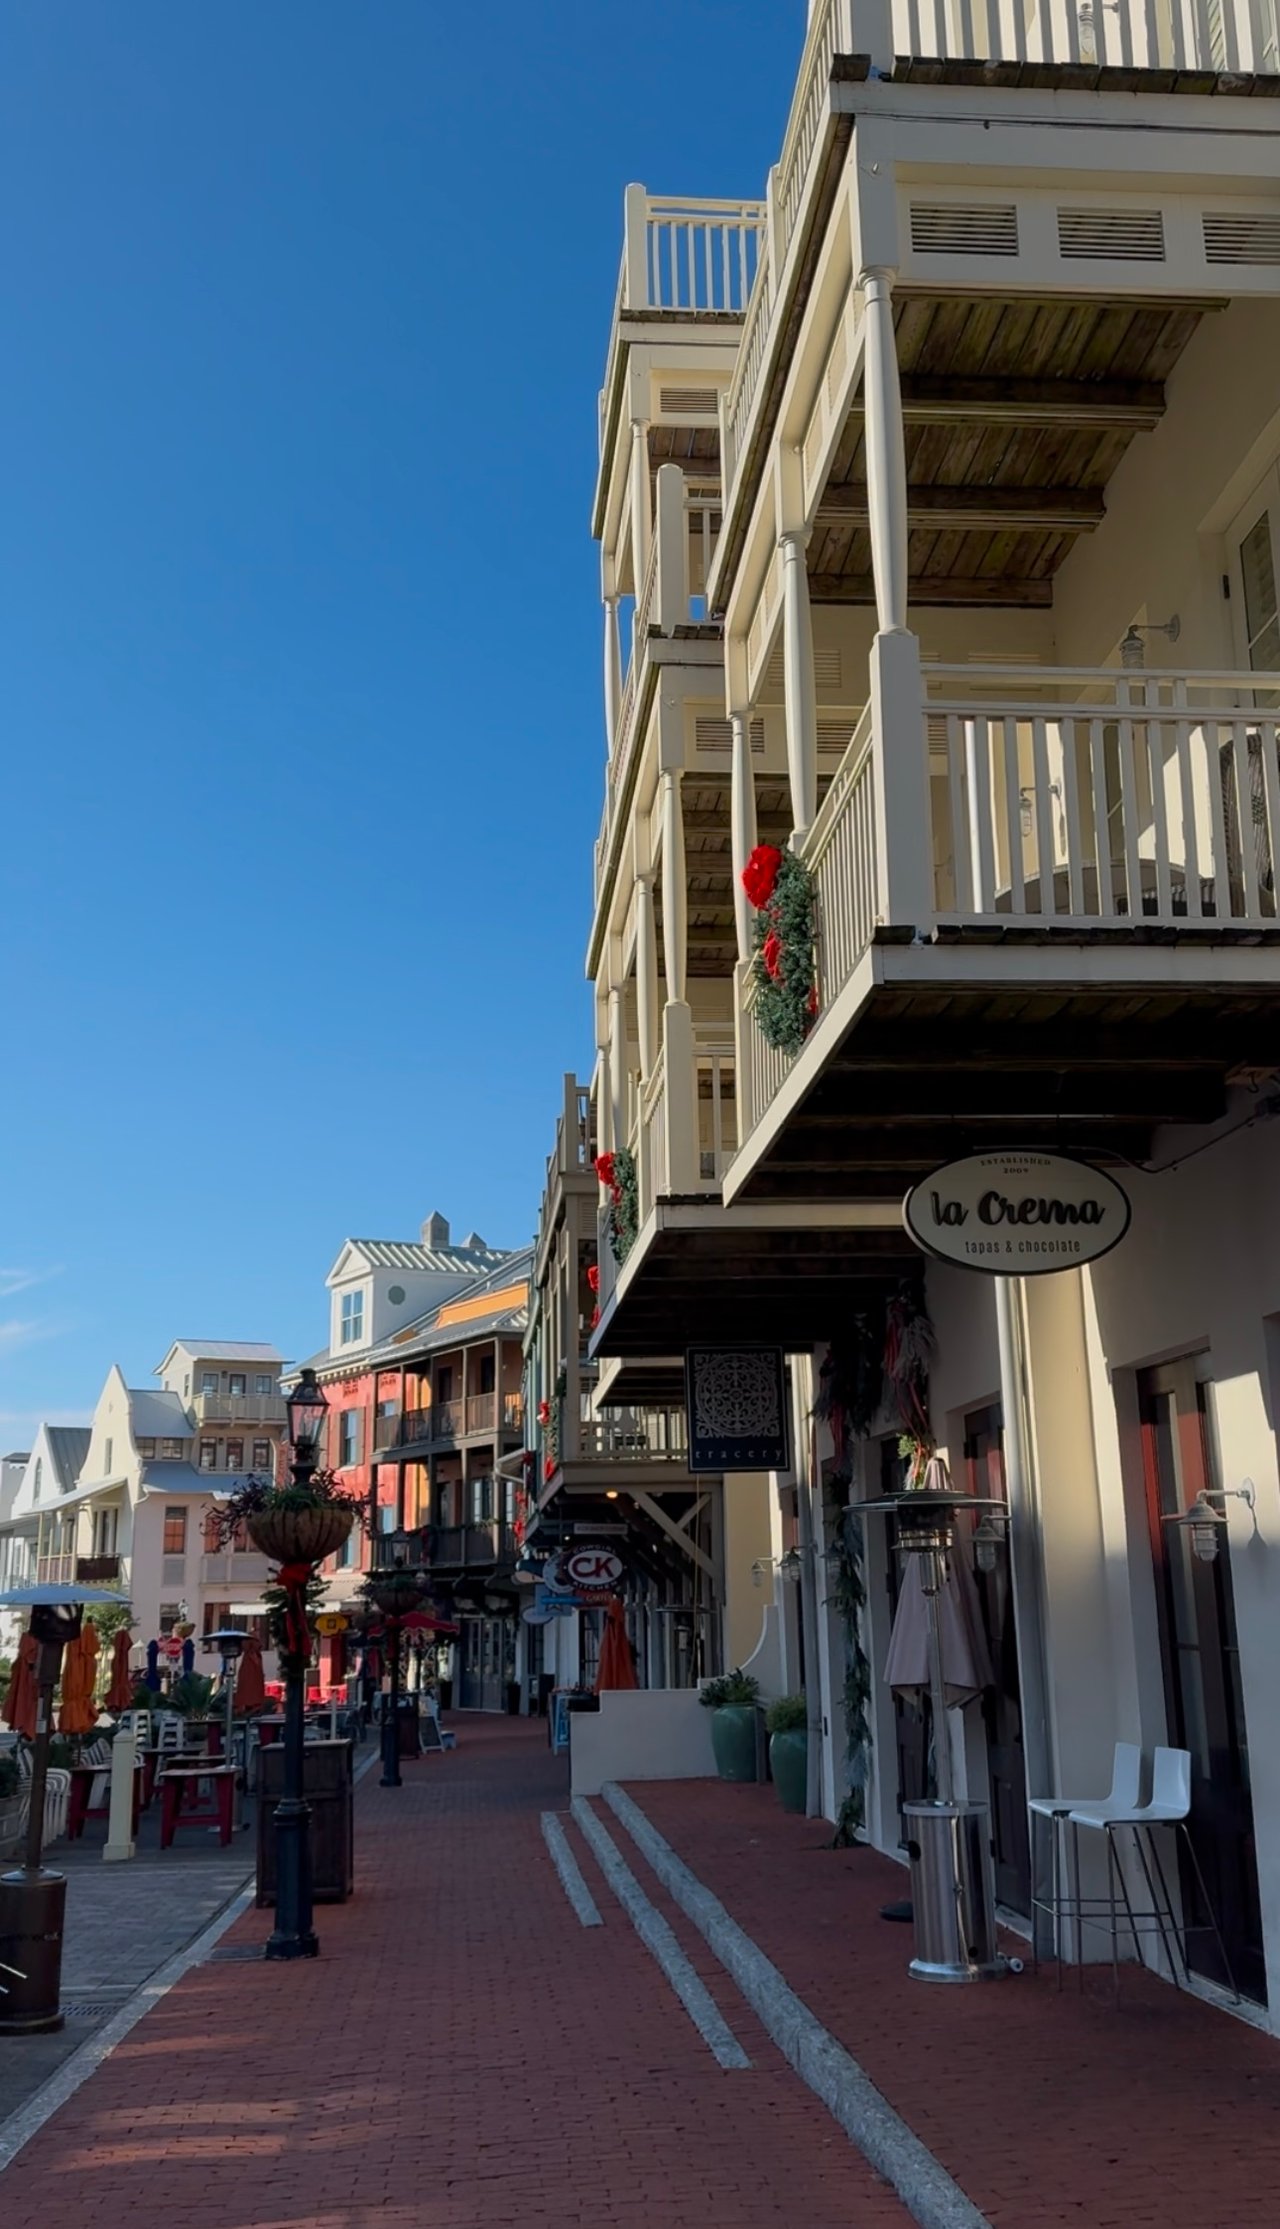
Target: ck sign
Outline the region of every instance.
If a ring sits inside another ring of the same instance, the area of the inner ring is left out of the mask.
[[[621,1559],[611,1548],[584,1546],[561,1555],[560,1570],[563,1583],[581,1593],[604,1592],[613,1589],[624,1576],[625,1567]]]

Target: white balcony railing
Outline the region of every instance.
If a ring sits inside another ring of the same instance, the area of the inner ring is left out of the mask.
[[[768,215],[735,369],[724,407],[724,481],[729,494],[745,449],[770,345],[786,265],[807,199],[809,175],[831,111],[830,81],[836,55],[868,55],[876,71],[889,75],[900,58],[986,63],[1265,75],[1280,73],[1280,0],[1076,0],[817,0],[811,12],[779,161],[770,177]]]
[[[930,668],[914,747],[925,754],[930,805],[927,824],[891,830],[897,847],[928,843],[933,912],[909,925],[925,937],[940,928],[1091,932],[1108,927],[1245,936],[1280,927],[1280,675]],[[825,1015],[853,975],[879,924],[894,925],[887,860],[880,849],[877,789],[884,779],[886,743],[864,714],[802,851],[815,879],[817,1010]],[[760,1037],[749,976],[740,970],[743,1135],[748,1137],[795,1063]],[[896,733],[886,742],[889,753],[911,750],[912,737]],[[1117,981],[1124,981],[1126,957],[1115,957]]]
[[[690,315],[713,312],[742,315],[755,280],[765,210],[762,202],[650,195],[642,186],[628,188],[625,206],[625,239],[617,308],[635,315],[646,310],[674,311]]]

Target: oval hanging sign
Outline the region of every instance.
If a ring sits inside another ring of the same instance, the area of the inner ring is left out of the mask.
[[[1054,1154],[1014,1152],[973,1156],[943,1165],[911,1190],[903,1204],[906,1229],[919,1246],[940,1260],[996,1275],[1032,1276],[1083,1266],[1108,1253],[1125,1236],[1132,1215],[1128,1197],[1114,1178],[1085,1163]]]
[[[621,1558],[611,1549],[593,1546],[576,1548],[562,1554],[559,1560],[563,1583],[579,1592],[608,1591],[618,1584],[624,1575],[625,1567]]]

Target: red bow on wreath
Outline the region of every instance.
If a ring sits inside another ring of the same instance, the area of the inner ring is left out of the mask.
[[[591,1264],[588,1268],[586,1273],[589,1290],[594,1294],[599,1294],[600,1273],[598,1264]]]
[[[761,956],[766,970],[772,981],[777,982],[781,979],[782,965],[782,943],[776,932],[770,931],[764,940],[761,950]]]
[[[615,1155],[611,1152],[606,1152],[597,1157],[594,1164],[596,1173],[602,1186],[611,1191],[616,1190]]]
[[[773,894],[783,856],[778,847],[763,843],[753,849],[741,873],[741,883],[752,906],[758,910],[765,905]]]
[[[299,1562],[282,1566],[278,1573],[278,1584],[285,1593],[284,1622],[286,1649],[289,1654],[307,1660],[311,1652],[311,1634],[307,1614],[306,1596],[314,1568],[310,1563]]]

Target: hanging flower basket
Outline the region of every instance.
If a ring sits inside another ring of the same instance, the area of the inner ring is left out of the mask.
[[[279,1565],[318,1564],[334,1553],[348,1537],[355,1520],[355,1507],[331,1502],[299,1507],[275,1507],[262,1510],[246,1518],[246,1529],[256,1548]]]
[[[741,874],[742,885],[757,914],[752,975],[756,993],[754,1011],[762,1036],[772,1048],[794,1055],[804,1043],[818,1013],[814,942],[815,924],[813,882],[807,866],[795,855],[768,844],[754,848]]]
[[[638,1229],[638,1180],[634,1155],[626,1147],[596,1157],[595,1168],[600,1182],[610,1197],[608,1224],[611,1249],[619,1266],[624,1263],[635,1241]]]

